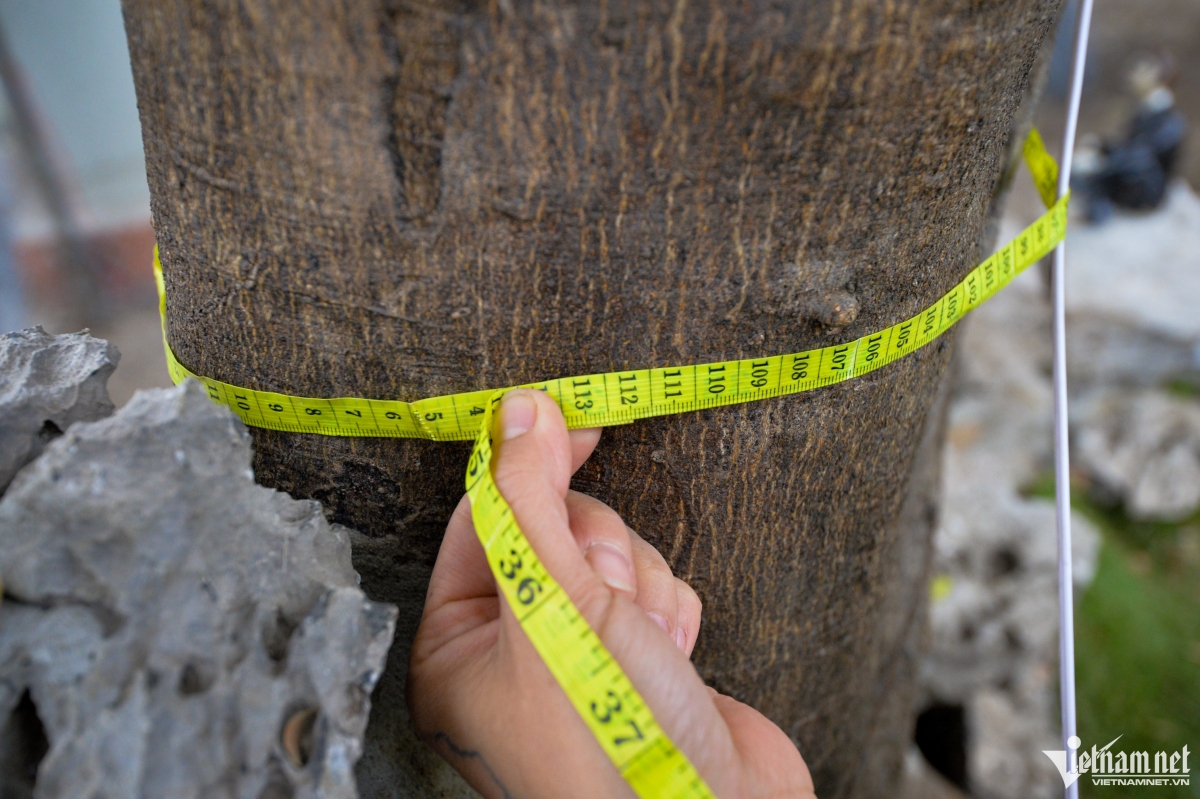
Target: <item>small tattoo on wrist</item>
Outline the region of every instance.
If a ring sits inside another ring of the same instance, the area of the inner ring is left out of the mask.
[[[444,748],[451,754],[458,758],[477,761],[484,769],[504,799],[515,799],[497,775],[483,755],[478,751],[460,746],[445,732],[437,732],[431,736],[427,736],[427,740],[436,748],[439,743],[444,744]]]

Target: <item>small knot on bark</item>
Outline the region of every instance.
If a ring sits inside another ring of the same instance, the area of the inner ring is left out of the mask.
[[[814,317],[825,326],[835,329],[845,328],[856,320],[859,309],[859,303],[853,295],[843,291],[830,291],[819,295],[813,304]]]

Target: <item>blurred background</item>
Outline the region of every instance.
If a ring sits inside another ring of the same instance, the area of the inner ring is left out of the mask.
[[[1200,3],[1195,0],[1096,0],[1074,169],[1067,249],[1067,314],[1075,549],[1078,730],[1085,750],[1119,738],[1112,751],[1194,751],[1200,739],[1200,201],[1192,189],[1200,182]],[[921,671],[925,699],[909,769],[920,777],[914,796],[972,796],[1001,799],[1062,797],[1063,782],[1043,750],[1060,750],[1050,315],[1045,272],[1032,269],[965,320],[959,345],[943,464],[943,495],[930,596],[930,640]],[[1054,154],[1061,145],[1077,1],[1066,4],[1057,41],[1047,44],[1045,86],[1036,100],[1034,120]],[[1001,219],[999,242],[1008,241],[1044,210],[1023,167],[1013,179]],[[1125,787],[1078,782],[1084,797],[1200,797],[1195,767],[1188,786]]]
[[[1082,135],[1068,252],[1076,535],[1079,726],[1085,748],[1123,735],[1116,749],[1157,751],[1200,750],[1200,201],[1200,144],[1187,140],[1186,127],[1200,123],[1200,2],[1196,0],[1097,0],[1080,129]],[[931,586],[929,651],[921,671],[925,699],[908,768],[926,795],[1030,798],[1061,796],[1061,779],[1041,750],[1058,748],[1049,320],[1043,277],[1032,271],[968,319],[962,335],[945,454],[945,489]],[[54,333],[86,328],[116,344],[123,356],[109,388],[118,407],[138,388],[167,385],[151,266],[152,231],[136,104],[118,0],[0,0],[0,331],[39,325]],[[1045,79],[1034,117],[1053,152],[1061,136],[1070,52],[1069,34],[1047,45]],[[1028,176],[1017,174],[1006,202],[999,236],[1006,241],[1042,212]],[[1200,777],[1186,787],[1122,788],[1080,782],[1084,796],[1200,797]],[[1061,29],[1071,31],[1075,10],[1069,3]]]
[[[73,332],[84,327],[116,344],[122,354],[121,367],[109,383],[114,403],[123,404],[137,388],[170,385],[163,361],[151,266],[153,240],[139,120],[119,0],[3,0],[0,4],[0,79],[4,83],[0,111],[0,327],[5,331],[41,324],[51,333]]]

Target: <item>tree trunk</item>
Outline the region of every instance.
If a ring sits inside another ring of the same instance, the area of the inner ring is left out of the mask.
[[[570,375],[786,353],[848,340],[898,322],[931,304],[977,263],[1015,112],[1059,0],[813,0],[803,3],[496,0],[490,3],[386,0],[124,0],[158,238],[167,278],[170,343],[190,370],[239,385],[308,396],[423,397]],[[696,665],[709,683],[763,710],[799,742],[823,798],[890,796],[912,723],[914,638],[920,626],[931,528],[935,517],[941,386],[954,333],[912,356],[854,381],[807,394],[611,428],[574,486],[609,503],[660,550],[706,603]],[[467,445],[307,436],[255,430],[256,470],[262,483],[323,502],[331,518],[358,529],[356,563],[372,596],[402,605],[398,640],[379,691],[360,777],[364,797],[455,796],[461,791],[408,732],[402,690],[408,648],[445,522],[461,493]]]

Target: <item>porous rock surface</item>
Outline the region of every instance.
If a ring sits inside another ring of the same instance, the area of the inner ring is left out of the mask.
[[[1076,390],[1094,383],[1113,385],[1154,385],[1166,378],[1200,376],[1200,318],[1195,301],[1200,295],[1200,198],[1183,181],[1173,184],[1162,207],[1151,213],[1121,213],[1102,225],[1088,225],[1073,220],[1067,243],[1066,296],[1069,332],[1068,345],[1069,375]]]
[[[0,335],[0,493],[9,484],[19,469],[37,457],[48,443],[74,422],[99,420],[113,413],[113,405],[107,393],[106,384],[119,359],[119,352],[109,343],[86,334],[50,335],[40,327]]]
[[[1172,186],[1163,207],[1151,213],[1121,213],[1103,225],[1074,225],[1067,245],[1068,359],[1072,389],[1073,465],[1089,478],[1100,499],[1122,506],[1130,518],[1178,522],[1200,509],[1200,403],[1195,395],[1200,383],[1200,312],[1195,305],[1200,294],[1200,198],[1182,181]],[[1189,388],[1181,393],[1167,388]]]
[[[373,689],[385,662],[395,623],[395,608],[366,600],[350,562],[349,530],[328,524],[318,506],[254,484],[248,433],[232,413],[211,403],[200,385],[190,381],[178,387],[139,393],[121,411],[102,421],[74,424],[18,475],[0,502],[0,570],[6,595],[0,609],[0,795],[41,799],[150,797],[347,798],[356,796],[354,776]],[[290,746],[281,740],[290,719]]]
[[[964,715],[967,776],[971,795],[980,799],[1048,799],[1062,795],[1062,780],[1040,750],[1059,748],[1055,518],[1052,504],[1025,491],[1051,468],[1053,419],[1049,304],[1037,270],[1031,269],[966,320],[945,448],[944,506],[935,540],[935,590],[929,609],[931,646],[922,663],[921,682],[931,703],[961,707]],[[1067,243],[1068,367],[1073,471],[1085,476],[1092,496],[1120,505],[1130,517],[1171,521],[1189,517],[1200,505],[1200,403],[1186,392],[1167,391],[1169,384],[1200,385],[1200,318],[1194,303],[1200,288],[1200,198],[1179,183],[1162,209],[1153,213],[1121,214],[1101,227],[1072,221]],[[1073,514],[1075,591],[1082,592],[1094,572],[1100,533],[1081,516]],[[1006,241],[1020,226],[1008,218],[1001,239]]]
[[[1125,510],[1131,518],[1170,521],[1179,521],[1192,515],[1200,505],[1200,404],[1194,398],[1178,397],[1161,390],[1116,388],[1108,391],[1091,391],[1075,404],[1076,444],[1079,465],[1091,475],[1097,489],[1112,499],[1123,500]]]

